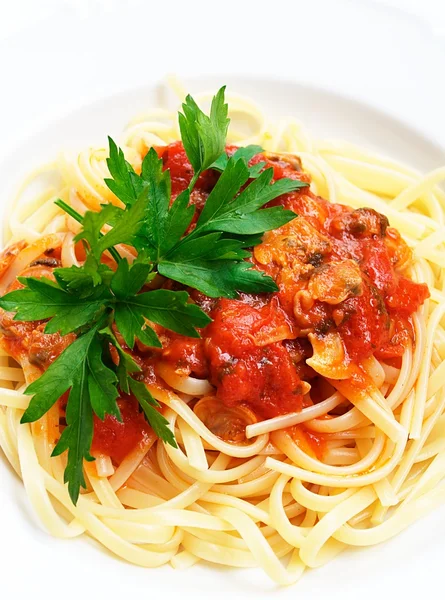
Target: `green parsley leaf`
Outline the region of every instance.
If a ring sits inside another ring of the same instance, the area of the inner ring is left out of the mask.
[[[91,405],[94,412],[102,421],[107,414],[114,416],[121,422],[120,412],[116,402],[119,396],[116,385],[118,380],[115,372],[104,364],[103,355],[107,350],[103,341],[98,336],[94,336],[90,345],[87,357],[87,364],[89,373],[88,380],[88,389]]]
[[[119,358],[119,362],[116,368],[116,371],[120,388],[123,393],[128,394],[130,393],[129,384],[129,375],[133,373],[141,372],[141,368],[139,366],[132,358],[129,354],[127,354],[119,343],[115,335],[109,326],[99,331],[115,348],[118,353]]]
[[[248,235],[232,234],[224,233],[223,236],[224,239],[235,239],[239,243],[241,248],[251,248],[256,246],[262,243],[262,235],[256,234],[252,235]]]
[[[107,205],[98,213],[91,211],[86,212],[83,219],[83,229],[75,238],[76,241],[83,240],[87,240],[91,252],[98,264],[102,253],[120,243],[131,243],[135,235],[142,227],[147,219],[148,203],[148,191],[145,187],[131,206],[127,207],[124,211],[111,205]],[[104,235],[101,234],[101,228],[112,219],[115,225]]]
[[[205,223],[207,231],[221,212],[228,211],[236,195],[247,181],[249,177],[248,168],[243,160],[235,160],[231,158],[223,172],[208,197],[197,222],[196,229],[201,229]],[[215,223],[215,229],[217,232],[218,228]]]
[[[64,482],[68,484],[68,489],[73,505],[77,503],[81,487],[86,488],[86,484],[83,471],[83,460],[91,461],[95,460],[90,453],[93,435],[93,412],[89,401],[88,386],[88,381],[84,368],[74,373],[66,414],[67,427],[63,431],[59,441],[53,451],[51,456],[58,456],[68,450],[68,460],[64,475]]]
[[[237,298],[237,291],[243,291],[248,293],[271,292],[277,292],[278,288],[273,279],[267,276],[263,272],[252,269],[252,265],[246,262],[214,261],[197,260],[181,262],[177,260],[173,262],[161,262],[158,267],[160,274],[194,288],[213,298],[222,297]]]
[[[250,251],[243,250],[244,244],[243,240],[229,239],[222,237],[215,243],[214,248],[208,250],[206,257],[209,260],[218,260],[220,259],[238,261],[251,257]]]
[[[45,328],[45,333],[52,333],[59,332],[63,335],[70,333],[96,319],[103,312],[104,304],[110,297],[108,290],[104,287],[95,288],[88,298],[80,298],[59,288],[56,283],[46,278],[19,278],[26,287],[11,292],[3,296],[0,300],[0,307],[8,311],[15,312],[14,320],[28,321],[50,319]]]
[[[114,194],[126,205],[132,205],[142,192],[144,186],[140,178],[138,177],[133,168],[126,160],[122,149],[118,148],[112,138],[108,136],[109,144],[109,157],[107,160],[107,165],[112,178],[105,179],[105,183]]]
[[[136,372],[140,372],[140,369],[130,356],[123,350],[110,328],[107,327],[100,331],[116,348],[119,354],[119,367],[120,371],[119,380],[122,391],[128,395],[131,391],[138,401],[150,425],[153,429],[156,435],[165,442],[177,448],[173,433],[168,426],[168,422],[162,414],[154,408],[161,406],[153,397],[144,383],[133,378],[131,375]]]
[[[162,253],[165,255],[179,242],[190,225],[195,212],[195,205],[189,205],[190,199],[190,193],[188,189],[186,189],[175,199],[168,213],[165,224],[164,231],[164,241],[162,247]]]
[[[26,394],[35,394],[22,418],[21,422],[26,423],[35,421],[41,418],[73,384],[78,372],[84,368],[90,344],[95,334],[95,330],[91,330],[87,335],[80,337],[67,347],[39,378],[29,385],[25,391]]]
[[[227,117],[228,109],[224,96],[225,87],[224,85],[213,98],[209,117],[204,114],[190,95],[186,99],[182,106],[183,114],[179,112],[179,125],[183,144],[188,158],[194,170],[194,182],[200,173],[210,167],[224,151],[228,127],[230,121]]]
[[[189,236],[179,245],[168,254],[167,262],[193,262],[197,259],[217,260],[215,259],[241,260],[250,256],[250,253],[242,250],[243,242],[236,239],[229,239],[223,238],[221,233],[215,232],[196,237]],[[161,265],[166,261],[161,261]]]
[[[167,420],[155,407],[159,407],[159,403],[154,399],[144,383],[136,380],[130,377],[129,380],[130,389],[139,402],[150,425],[153,429],[156,435],[173,447],[178,448],[173,433],[169,427],[169,424]]]
[[[273,169],[268,169],[252,182],[235,198],[234,197],[248,177],[248,171],[246,166],[241,160],[235,161],[232,157],[217,183],[210,194],[198,220],[194,233],[206,231],[221,231],[244,235],[257,234],[283,225],[296,217],[295,213],[285,210],[281,207],[258,210],[265,204],[283,194],[292,192],[308,185],[298,180],[282,179],[272,184]]]
[[[126,309],[135,313],[159,325],[183,335],[191,337],[200,337],[196,329],[204,327],[212,321],[198,306],[188,303],[189,297],[188,293],[184,291],[173,291],[161,289],[143,293],[127,299],[126,304]]]
[[[146,222],[146,234],[150,243],[156,250],[156,260],[162,252],[162,246],[165,240],[164,233],[169,208],[171,189],[170,172],[164,172],[162,159],[159,158],[154,148],[151,148],[143,160],[141,174],[147,187],[150,200],[149,217]]]
[[[135,239],[135,245],[140,249],[148,250],[151,259],[155,262],[178,242],[189,226],[193,217],[195,209],[193,205],[189,205],[190,193],[187,189],[179,195],[170,208],[171,184],[170,171],[163,171],[163,160],[159,157],[152,147],[143,160],[141,176],[149,198],[149,213],[144,225],[138,233]]]
[[[68,449],[68,461],[65,473],[65,482],[69,482],[69,492],[73,503],[77,502],[81,487],[86,487],[83,472],[83,460],[93,460],[90,453],[93,431],[93,409],[102,420],[108,413],[120,418],[120,413],[116,401],[118,395],[115,386],[116,374],[104,365],[102,359],[103,346],[97,336],[97,326],[70,344],[41,376],[26,389],[25,394],[35,394],[22,418],[21,423],[32,422],[42,417],[68,389],[70,389],[66,412],[67,426],[53,452],[56,457]]]
[[[195,207],[189,204],[190,193],[187,189],[179,195],[170,207],[171,184],[170,173],[163,170],[163,161],[158,156],[155,150],[151,148],[144,158],[140,176],[137,175],[124,159],[122,150],[117,148],[114,142],[110,139],[110,161],[113,166],[112,170],[118,177],[118,181],[106,180],[108,187],[129,205],[133,205],[137,198],[136,194],[148,193],[149,201],[149,215],[147,215],[142,228],[133,230],[132,242],[140,250],[144,249],[154,261],[158,259],[178,242],[189,226],[194,215]],[[95,239],[99,236],[96,228]],[[106,222],[111,223],[110,218]],[[104,226],[103,222],[99,229]]]
[[[65,476],[71,499],[75,505],[82,487],[86,487],[83,471],[83,460],[94,460],[90,453],[93,431],[93,411],[102,421],[108,414],[122,420],[117,403],[118,391],[116,386],[118,378],[114,370],[104,363],[105,355],[109,352],[106,340],[111,341],[118,350],[121,369],[125,374],[121,373],[121,388],[126,393],[133,392],[138,400],[150,424],[160,439],[175,446],[174,438],[166,420],[154,407],[158,405],[143,383],[134,380],[129,374],[141,370],[130,356],[124,352],[114,335],[108,327],[98,332],[98,325],[67,347],[42,375],[25,390],[25,394],[34,394],[22,418],[21,423],[32,422],[42,417],[66,391],[70,390],[67,404],[66,415],[67,426],[53,452],[53,456],[57,456],[68,450],[68,460]]]
[[[235,216],[231,216],[225,219],[221,217],[217,222],[210,225],[208,229],[213,229],[217,226],[221,230],[229,233],[247,235],[261,234],[267,231],[278,228],[295,219],[296,214],[280,206],[258,210],[254,212],[246,214],[238,214]]]
[[[103,207],[103,208],[100,212],[88,211],[84,214],[82,221],[82,230],[76,235],[75,240],[76,241],[86,240],[93,256],[98,260],[101,254],[97,245],[101,236],[101,230],[110,219],[116,220],[116,212],[121,210],[111,204]]]
[[[100,263],[95,268],[96,278],[85,265],[80,267],[73,265],[71,267],[59,268],[54,269],[53,273],[59,286],[68,293],[75,294],[81,299],[89,297],[95,293],[94,286],[102,283],[107,286],[109,286],[113,272],[107,265]]]
[[[171,191],[171,181],[169,171],[163,171],[163,161],[158,156],[155,150],[151,148],[143,160],[141,175],[147,188],[150,201],[149,208],[149,215],[142,232],[146,237],[149,243],[155,250],[154,260],[157,261],[162,254],[179,240],[190,223],[195,208],[188,207],[189,197],[187,193],[180,196],[169,211]]]
[[[244,263],[225,264],[221,259],[239,261],[250,255],[242,250],[246,245],[246,235],[253,236],[281,226],[297,217],[294,212],[285,210],[281,206],[264,209],[260,208],[283,193],[290,193],[308,184],[284,178],[271,185],[273,170],[269,168],[240,192],[249,177],[248,169],[244,160],[232,157],[228,161],[225,169],[209,196],[193,231],[170,250],[166,257],[161,259],[158,265],[159,273],[176,281],[195,288],[212,297],[222,296],[232,298],[236,297],[238,291],[252,292],[257,285],[256,292],[272,292],[277,290],[276,285],[270,277],[251,269],[251,265]],[[229,243],[219,232],[225,232],[233,237]],[[249,237],[248,243],[252,243],[253,238]],[[261,241],[255,236],[255,243]],[[240,235],[241,239],[237,240],[236,235]]]
[[[266,165],[266,162],[262,161],[262,162],[257,163],[249,167],[249,177],[250,179],[254,179],[258,177]]]
[[[158,337],[151,327],[147,323],[139,307],[135,307],[131,300],[127,301],[118,302],[115,307],[114,318],[119,331],[124,339],[128,347],[133,349],[136,337],[144,344],[150,347],[155,347],[162,348],[162,345]],[[139,296],[134,297],[139,299]]]
[[[111,289],[116,297],[121,300],[134,295],[137,294],[147,281],[152,268],[150,263],[145,262],[140,255],[130,267],[127,259],[123,259],[119,263],[116,271],[113,275],[110,283]]]
[[[223,207],[218,216],[236,216],[237,212],[241,212],[249,214],[260,208],[269,202],[284,194],[288,194],[308,186],[307,182],[286,178],[280,179],[274,183],[271,183],[273,176],[273,168],[268,168],[254,181],[241,192],[229,206]]]
[[[151,270],[151,265],[145,262],[141,254],[130,267],[129,262],[125,259],[121,260],[115,273],[111,281],[111,288],[118,301],[116,302],[114,316],[116,324],[128,347],[133,349],[136,337],[143,343],[148,346],[161,348],[162,344],[154,331],[150,328],[141,312],[132,305],[135,296],[140,290],[146,282]]]
[[[238,148],[232,156],[234,160],[242,159],[245,163],[249,170],[249,178],[253,179],[257,177],[266,164],[264,161],[258,163],[249,167],[248,162],[255,156],[264,151],[259,145],[249,145],[247,146]],[[229,160],[228,154],[224,151],[210,167],[221,172],[226,168]]]

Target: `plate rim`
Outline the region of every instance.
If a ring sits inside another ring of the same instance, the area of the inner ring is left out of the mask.
[[[421,139],[425,143],[429,144],[434,151],[443,154],[445,164],[445,141],[433,136],[387,109],[372,104],[348,92],[344,93],[325,85],[318,85],[291,77],[287,78],[278,75],[268,75],[258,76],[247,73],[202,73],[198,75],[176,75],[181,83],[191,82],[193,84],[214,79],[223,80],[243,81],[262,86],[266,85],[272,82],[280,85],[297,87],[305,89],[310,93],[319,94],[330,96],[336,101],[346,103],[353,107],[364,109],[369,113],[374,113],[378,118],[387,122],[390,121],[399,128],[404,129],[411,135]],[[13,161],[15,156],[23,145],[44,134],[46,130],[55,128],[68,119],[75,117],[84,111],[97,109],[112,99],[126,98],[130,93],[139,96],[146,90],[150,89],[154,91],[161,86],[168,86],[167,74],[161,77],[137,86],[129,86],[114,93],[103,94],[90,101],[84,102],[72,110],[67,110],[53,119],[45,119],[26,134],[22,134],[16,139],[6,155],[0,158],[0,170],[7,166],[9,161]],[[236,94],[236,84],[233,90]]]

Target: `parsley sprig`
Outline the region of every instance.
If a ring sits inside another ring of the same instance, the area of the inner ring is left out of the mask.
[[[93,435],[93,415],[103,420],[107,414],[122,420],[117,402],[120,393],[135,395],[153,431],[166,443],[176,447],[174,436],[154,399],[142,380],[141,368],[119,341],[118,332],[130,351],[138,340],[149,347],[162,348],[153,323],[185,336],[199,337],[199,331],[212,320],[190,300],[188,292],[147,288],[157,274],[213,297],[235,298],[239,291],[252,293],[277,291],[274,280],[252,267],[249,248],[259,243],[264,232],[281,226],[295,218],[296,214],[281,207],[263,208],[270,200],[308,185],[303,182],[283,178],[272,184],[273,169],[264,169],[264,161],[249,167],[248,162],[262,150],[258,145],[240,148],[230,158],[225,151],[228,109],[222,87],[213,99],[209,115],[205,115],[190,95],[185,99],[179,119],[182,142],[194,173],[189,186],[172,203],[170,174],[153,148],[145,155],[139,175],[126,160],[123,151],[109,138],[108,178],[105,183],[121,202],[122,206],[106,205],[98,212],[87,211],[83,217],[61,199],[55,203],[83,226],[75,239],[83,243],[87,257],[83,265],[54,269],[54,279],[26,277],[18,279],[24,287],[0,297],[0,308],[16,313],[14,319],[25,321],[46,320],[45,333],[75,334],[76,338],[25,392],[33,396],[21,422],[26,423],[39,420],[67,391],[66,426],[53,452],[54,457],[68,451],[65,479],[73,503],[77,502],[81,487],[85,487],[83,460],[94,460],[90,453]],[[195,224],[191,227],[196,207],[190,203],[191,194],[201,174],[210,168],[220,171],[220,176]],[[132,264],[118,252],[119,244],[131,245],[138,253]]]

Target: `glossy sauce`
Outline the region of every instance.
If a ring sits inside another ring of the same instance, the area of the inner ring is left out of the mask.
[[[92,452],[99,452],[111,457],[114,462],[118,464],[137,446],[143,443],[146,439],[151,429],[148,425],[143,414],[140,410],[138,402],[133,396],[123,395],[118,401],[118,405],[121,413],[122,421],[118,421],[115,417],[107,415],[102,422],[95,414],[94,419],[94,434],[92,446]]]
[[[188,290],[193,300],[212,317],[213,322],[201,332],[201,339],[191,339],[157,327],[163,346],[162,350],[151,349],[138,344],[132,354],[142,368],[142,376],[147,383],[164,385],[156,374],[156,364],[159,359],[169,362],[178,373],[208,380],[214,385],[217,402],[228,407],[247,407],[259,420],[295,411],[329,396],[329,384],[315,373],[305,362],[312,354],[309,333],[321,340],[332,331],[340,335],[346,361],[357,363],[372,355],[397,365],[408,343],[414,339],[411,316],[429,295],[427,286],[413,283],[404,272],[412,254],[396,230],[390,227],[386,218],[372,209],[355,210],[339,204],[332,204],[314,195],[307,187],[274,200],[270,205],[281,205],[295,212],[298,217],[280,229],[265,233],[262,244],[253,249],[252,267],[262,270],[275,279],[280,290],[275,294],[241,295],[235,300],[208,298],[195,290]],[[108,416],[103,423],[95,417],[93,450],[109,455],[118,463],[136,446],[142,443],[150,430],[134,397],[122,395],[119,401],[123,422]],[[74,338],[43,334],[44,323],[19,323],[4,312],[0,320],[3,344],[18,361],[25,356],[43,371]],[[180,142],[157,149],[172,177],[172,200],[189,185],[193,172]],[[297,158],[257,155],[250,163],[264,162],[274,170],[274,181],[284,177],[310,182],[309,176],[302,171]],[[193,226],[219,176],[216,171],[210,170],[201,175],[191,196],[191,202],[197,206]],[[318,457],[322,455],[323,438],[299,426],[289,431],[295,441]],[[41,264],[41,275],[51,276],[50,267]],[[167,281],[165,286],[177,289],[182,287]],[[308,388],[305,381],[312,385],[311,396],[305,395]],[[236,150],[235,146],[227,146],[229,156]]]
[[[169,361],[177,372],[199,378],[208,378],[215,387],[217,400],[227,407],[247,406],[261,419],[300,410],[303,406],[324,398],[328,393],[314,371],[304,363],[313,353],[307,337],[309,331],[321,336],[331,331],[339,332],[344,345],[347,360],[358,362],[374,354],[390,362],[399,360],[413,335],[410,317],[429,295],[427,286],[414,283],[405,277],[401,268],[410,258],[410,252],[396,230],[389,227],[387,218],[370,209],[353,210],[343,205],[329,203],[305,188],[274,200],[271,205],[282,205],[298,214],[299,218],[278,230],[266,233],[261,246],[254,248],[253,266],[264,271],[275,279],[280,289],[276,294],[250,295],[242,293],[237,300],[207,298],[195,290],[189,290],[194,301],[213,318],[213,322],[203,330],[200,341],[163,330],[161,359]],[[157,149],[172,176],[172,200],[189,185],[193,172],[180,142]],[[298,161],[257,155],[250,165],[263,161],[274,170],[274,181],[284,177],[310,182],[309,176],[301,170]],[[299,426],[290,430],[293,440],[315,457],[322,459],[324,437]],[[218,178],[216,171],[207,171],[200,176],[190,201],[196,205],[195,222]],[[296,293],[309,289],[321,291],[321,297],[304,310],[305,323],[299,323],[294,310]],[[147,350],[141,354],[142,363],[150,357],[155,370],[159,353]],[[311,401],[304,396],[303,380],[312,383]],[[237,148],[228,146],[226,151],[231,155]],[[345,268],[339,274],[338,262]]]
[[[277,294],[261,295],[241,294],[238,300],[212,300],[192,291],[192,297],[214,320],[202,333],[203,341],[192,341],[173,335],[167,336],[165,356],[181,372],[198,377],[208,377],[217,390],[217,397],[226,405],[247,404],[262,418],[299,410],[304,402],[300,378],[311,379],[316,375],[303,361],[313,353],[306,339],[309,332],[322,336],[333,331],[340,334],[345,350],[346,360],[358,362],[374,354],[379,358],[398,359],[414,335],[410,317],[429,295],[426,285],[414,283],[405,276],[402,267],[410,260],[411,252],[396,230],[389,227],[386,217],[371,209],[354,210],[339,204],[332,204],[315,195],[306,187],[276,199],[270,205],[282,205],[298,214],[299,218],[279,229],[265,234],[262,244],[254,249],[253,265],[273,277],[281,290]],[[162,155],[165,168],[171,168],[173,195],[179,194],[190,182],[192,170],[181,144],[176,143],[157,151]],[[298,161],[271,156],[257,155],[250,164],[264,162],[274,170],[274,180],[287,177],[308,182],[309,176],[299,169]],[[210,171],[201,175],[192,198],[199,212],[215,182],[215,173]],[[295,313],[295,294],[309,291],[310,302],[302,305],[302,320]],[[228,146],[229,156],[236,148]]]

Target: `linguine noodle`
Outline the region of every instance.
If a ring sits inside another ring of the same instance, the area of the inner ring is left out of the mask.
[[[0,445],[13,468],[22,479],[31,505],[44,527],[55,537],[70,538],[88,534],[116,555],[133,564],[152,568],[166,563],[181,569],[203,560],[233,567],[260,567],[279,585],[295,583],[305,569],[321,566],[349,546],[368,546],[390,539],[445,500],[445,329],[445,194],[438,186],[445,178],[445,166],[424,176],[404,165],[345,142],[315,139],[296,118],[270,120],[253,101],[233,94],[229,103],[232,121],[228,141],[240,146],[255,142],[268,151],[298,154],[312,181],[311,190],[322,197],[357,208],[367,206],[385,214],[415,252],[409,275],[415,281],[428,283],[431,296],[414,316],[415,342],[406,348],[400,368],[372,358],[362,364],[373,385],[364,392],[325,370],[334,392],[326,399],[303,410],[257,422],[246,417],[245,443],[223,442],[199,417],[209,407],[193,410],[188,404],[211,393],[210,382],[178,374],[167,364],[159,365],[159,374],[170,388],[149,388],[160,404],[180,446],[176,449],[150,435],[117,466],[104,454],[85,467],[88,487],[74,507],[63,481],[65,456],[49,458],[60,435],[60,410],[57,404],[36,424],[19,424],[30,398],[23,391],[37,376],[31,364],[18,364],[0,349]],[[61,248],[62,266],[79,265],[73,242],[80,225],[54,205],[55,198],[63,198],[81,214],[109,202],[119,202],[105,184],[107,151],[103,148],[87,148],[73,160],[63,156],[26,180],[13,202],[5,226],[4,243],[28,242],[0,278],[1,294],[31,262],[49,248]],[[123,133],[122,144],[127,159],[137,171],[149,147],[166,145],[180,138],[175,113],[157,109],[134,120]],[[325,434],[326,448],[321,461],[291,437],[288,428],[304,423],[309,431]],[[26,189],[43,173],[55,176],[56,186],[30,198]],[[310,360],[323,375],[323,348],[318,351],[314,340],[314,355]],[[119,252],[130,261],[135,259],[131,248],[119,246]],[[335,414],[336,407],[348,405],[344,414]],[[203,94],[196,99],[205,103],[211,95]]]

